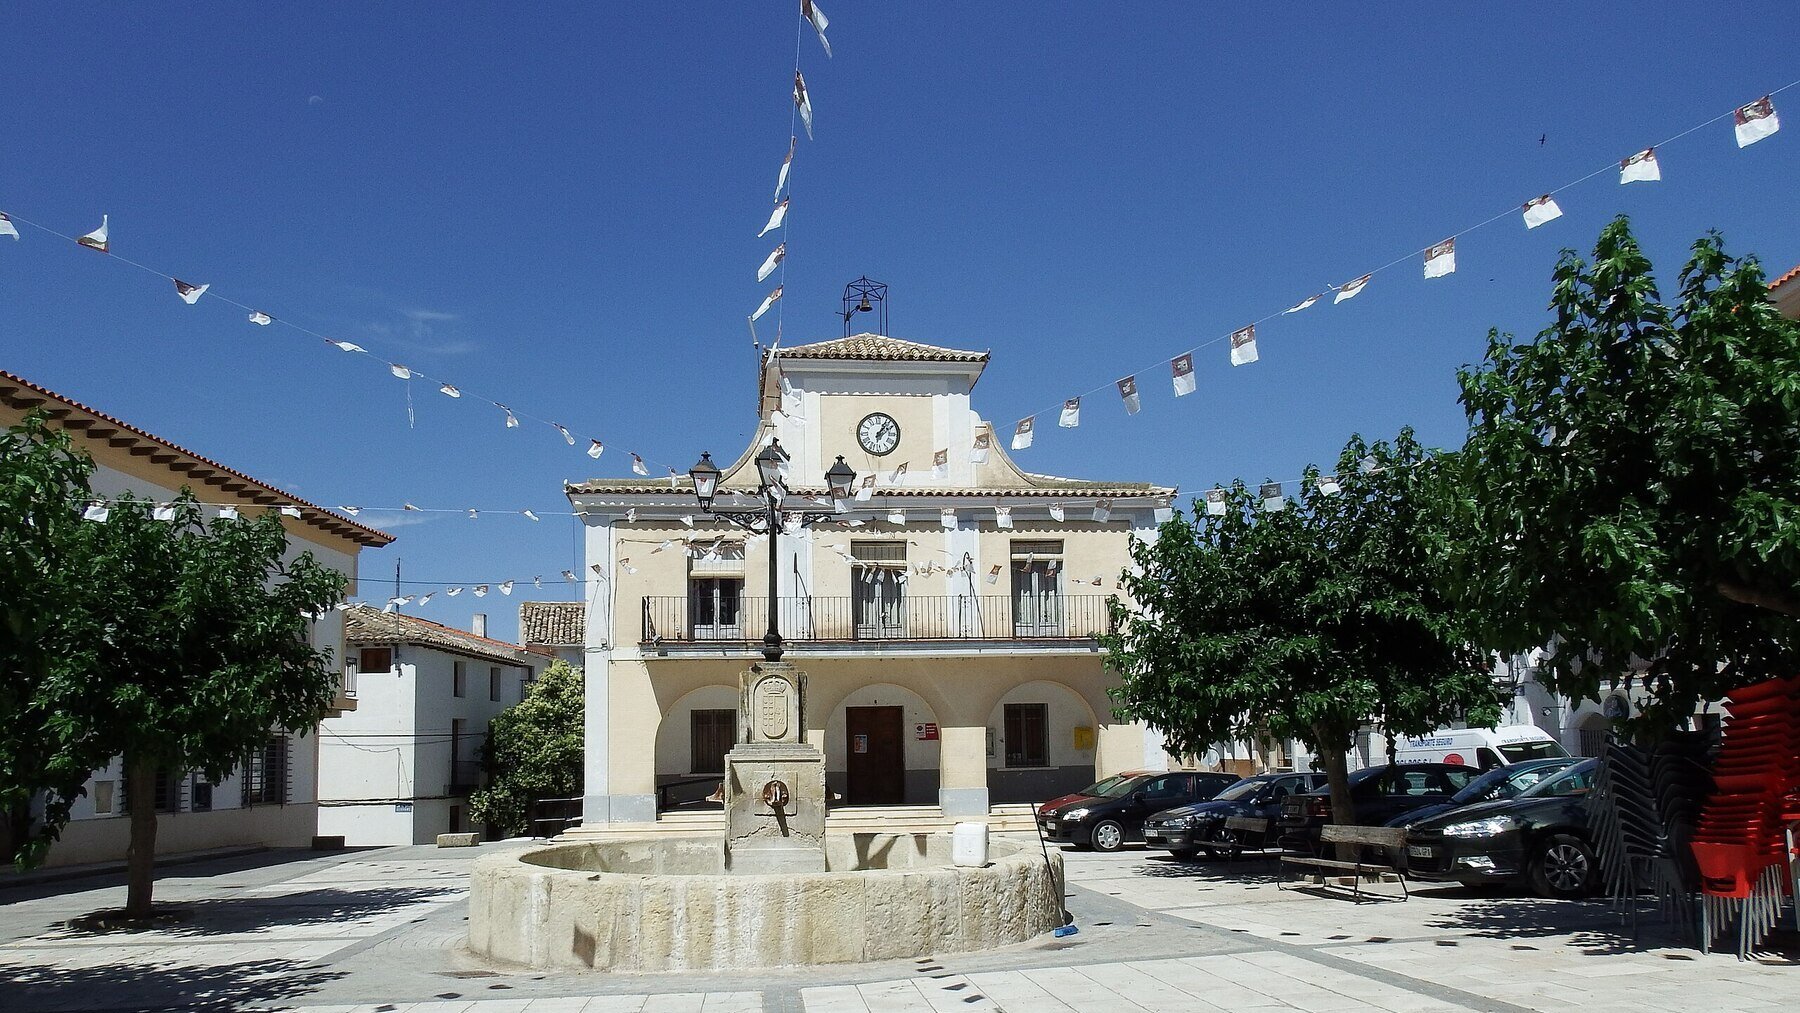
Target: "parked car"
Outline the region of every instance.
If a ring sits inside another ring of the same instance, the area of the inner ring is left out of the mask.
[[[1575,757],[1559,757],[1521,762],[1491,769],[1472,780],[1446,803],[1427,806],[1404,813],[1388,821],[1387,826],[1410,826],[1454,809],[1479,803],[1513,798],[1545,779],[1579,762]]]
[[[1467,885],[1498,882],[1528,882],[1540,895],[1562,898],[1583,897],[1600,883],[1595,853],[1587,835],[1588,799],[1594,783],[1597,760],[1583,760],[1542,781],[1513,798],[1478,804],[1449,811],[1411,826],[1407,832],[1408,874],[1418,879],[1457,882]]]
[[[1109,778],[1077,793],[1047,802],[1038,809],[1038,825],[1046,840],[1109,852],[1117,850],[1129,841],[1142,840],[1143,821],[1148,815],[1180,805],[1209,799],[1240,778],[1226,773],[1180,771],[1174,772],[1141,772]]]
[[[1349,780],[1355,825],[1380,826],[1400,815],[1425,806],[1446,803],[1481,772],[1475,768],[1457,764],[1435,763],[1409,763],[1368,767],[1350,773]],[[1281,802],[1278,822],[1283,845],[1300,850],[1316,849],[1320,828],[1333,820],[1328,786],[1305,794],[1289,796]]]
[[[1291,795],[1311,791],[1325,784],[1325,775],[1317,773],[1271,773],[1251,777],[1232,783],[1211,800],[1164,810],[1146,819],[1143,833],[1147,846],[1170,850],[1176,858],[1186,860],[1195,857],[1200,851],[1233,853],[1241,849],[1243,842],[1236,832],[1224,827],[1225,820],[1232,817],[1275,819],[1282,799]]]
[[[1441,729],[1423,737],[1402,739],[1397,745],[1395,759],[1400,763],[1435,762],[1472,765],[1482,770],[1539,759],[1568,757],[1566,750],[1547,731],[1532,725],[1508,725],[1492,728]]]

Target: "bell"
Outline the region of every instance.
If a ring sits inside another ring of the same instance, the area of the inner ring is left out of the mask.
[[[857,311],[862,312],[868,312],[872,311],[872,306],[866,294],[862,299],[859,306],[857,307]]]

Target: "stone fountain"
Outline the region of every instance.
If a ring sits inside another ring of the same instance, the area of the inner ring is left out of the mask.
[[[486,856],[476,863],[471,882],[469,948],[500,963],[537,967],[634,971],[724,969],[895,959],[982,949],[1027,941],[1061,925],[1061,854],[1042,856],[1035,842],[993,841],[987,866],[956,867],[950,834],[886,833],[826,834],[824,755],[805,739],[806,675],[782,661],[760,661],[740,674],[739,743],[726,757],[724,837],[692,835],[592,843],[558,843]]]

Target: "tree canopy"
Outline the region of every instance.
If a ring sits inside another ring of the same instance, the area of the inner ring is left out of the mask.
[[[1344,805],[1345,757],[1359,728],[1378,720],[1391,735],[1421,734],[1454,719],[1489,724],[1499,716],[1487,658],[1467,637],[1454,607],[1441,595],[1438,523],[1443,497],[1437,490],[1439,467],[1406,429],[1392,444],[1351,439],[1337,461],[1336,492],[1321,487],[1319,471],[1309,467],[1299,495],[1266,502],[1239,483],[1226,491],[1222,514],[1176,514],[1151,542],[1135,542],[1131,551],[1139,572],[1127,572],[1122,583],[1138,606],[1112,601],[1115,632],[1103,638],[1109,664],[1121,677],[1113,696],[1123,716],[1156,727],[1173,751],[1198,755],[1215,742],[1266,735],[1297,738],[1319,754],[1333,782],[1334,807]]]
[[[1508,652],[1554,644],[1544,678],[1559,694],[1598,699],[1603,685],[1637,681],[1649,697],[1643,720],[1651,728],[1672,728],[1704,702],[1740,685],[1800,668],[1800,433],[1800,325],[1779,316],[1755,259],[1730,257],[1716,233],[1696,241],[1672,302],[1663,303],[1648,260],[1622,217],[1601,232],[1591,264],[1566,251],[1554,271],[1551,325],[1529,342],[1491,331],[1485,363],[1458,374],[1470,430],[1462,455],[1456,581],[1485,641]]]
[[[526,697],[491,720],[481,758],[490,783],[470,796],[471,817],[502,829],[507,835],[521,835],[529,831],[530,804],[537,799],[577,797],[582,793],[583,775],[585,694],[583,672],[558,659],[532,684]]]

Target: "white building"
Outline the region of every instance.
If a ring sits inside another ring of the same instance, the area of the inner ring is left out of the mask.
[[[527,684],[547,659],[486,636],[486,616],[476,614],[470,633],[416,617],[356,605],[345,614],[345,642],[356,665],[358,708],[322,723],[320,736],[318,833],[343,837],[352,846],[430,843],[438,834],[470,830],[466,796],[481,783],[479,756],[492,717],[523,699]]]
[[[519,608],[519,642],[529,651],[562,660],[578,670],[584,666],[585,606],[583,602],[552,601],[548,602],[521,602]]]
[[[202,503],[235,505],[243,517],[284,508],[283,523],[289,538],[288,559],[309,551],[320,563],[348,577],[352,594],[360,549],[387,545],[392,537],[300,499],[104,413],[6,372],[0,372],[0,426],[13,426],[33,410],[42,411],[96,462],[90,485],[95,497],[105,499],[128,494],[167,502],[189,488]],[[276,734],[241,766],[216,784],[189,771],[163,771],[156,792],[157,823],[156,852],[160,855],[243,846],[307,846],[315,832],[317,736]],[[113,861],[124,858],[130,836],[121,764],[117,758],[92,776],[45,864],[50,866]],[[312,646],[330,651],[335,667],[344,657],[341,614],[330,611],[313,625]],[[333,705],[337,713],[355,710],[354,687],[344,685]]]

